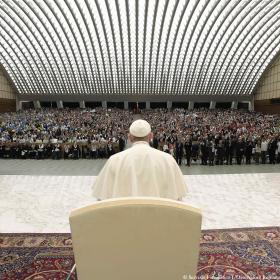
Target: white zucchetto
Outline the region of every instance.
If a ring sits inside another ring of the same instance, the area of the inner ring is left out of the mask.
[[[134,121],[131,125],[129,129],[130,134],[136,137],[144,137],[148,135],[151,131],[151,127],[149,123],[146,121],[142,119],[137,119],[139,120]]]

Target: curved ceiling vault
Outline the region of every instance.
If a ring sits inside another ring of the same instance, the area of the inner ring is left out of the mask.
[[[0,62],[8,73],[20,95],[177,95],[234,94],[238,95],[251,94],[254,87],[267,66],[280,49],[280,0],[157,0],[0,0]]]

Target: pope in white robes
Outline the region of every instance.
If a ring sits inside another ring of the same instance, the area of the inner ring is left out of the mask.
[[[174,158],[169,154],[150,147],[149,142],[152,138],[151,128],[148,122],[144,120],[136,120],[131,125],[129,131],[129,138],[132,143],[132,147],[122,152],[116,154],[110,157],[98,176],[93,186],[93,196],[101,200],[111,198],[133,196],[146,196],[159,197],[179,200],[187,195],[187,187],[182,173]]]

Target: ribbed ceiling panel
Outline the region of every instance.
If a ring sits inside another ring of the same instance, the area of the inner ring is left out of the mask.
[[[246,95],[251,94],[254,87],[267,66],[280,49],[280,0],[265,1],[261,0],[188,0],[43,0],[0,0],[0,62],[8,73],[20,95],[187,95]]]

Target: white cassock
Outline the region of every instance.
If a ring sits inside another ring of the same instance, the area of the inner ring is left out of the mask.
[[[160,151],[149,146],[148,142],[141,141],[134,143],[132,147],[124,151],[111,156],[101,171],[93,185],[93,196],[103,200],[104,199],[129,196],[148,196],[168,198],[177,200],[179,198],[185,197],[187,193],[187,187],[182,173],[174,158],[169,154]]]

